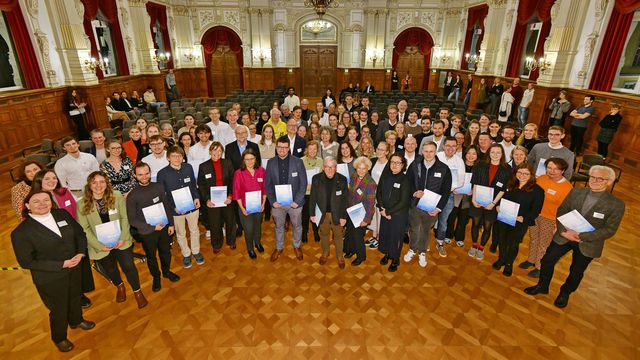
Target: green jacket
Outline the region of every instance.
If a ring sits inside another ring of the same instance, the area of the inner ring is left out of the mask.
[[[82,226],[86,234],[88,245],[89,258],[93,260],[98,260],[107,256],[110,251],[104,251],[104,245],[98,241],[95,232],[95,226],[103,223],[94,204],[90,213],[85,215],[82,212],[84,201],[80,200],[77,207],[77,215],[79,224]],[[127,216],[125,199],[119,191],[114,190],[115,202],[115,209],[111,209],[109,217],[110,221],[119,220],[121,228],[121,240],[125,240],[123,244],[119,249],[126,249],[132,246],[132,237],[130,233],[130,226]]]

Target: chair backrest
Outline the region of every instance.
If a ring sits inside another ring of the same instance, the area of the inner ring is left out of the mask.
[[[80,151],[84,152],[89,149],[93,146],[93,142],[90,140],[80,140],[79,143],[80,147]]]
[[[589,169],[593,166],[598,165],[604,165],[604,159],[601,155],[597,154],[586,154],[582,156],[582,161],[581,161],[577,172],[584,174],[588,174]]]
[[[34,160],[41,164],[42,166],[46,167],[50,166],[50,164],[52,160],[50,155],[49,154],[39,153],[33,153],[35,154],[31,154],[26,157],[25,156],[25,161],[30,161]]]

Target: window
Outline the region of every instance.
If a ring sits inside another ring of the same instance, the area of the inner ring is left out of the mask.
[[[6,91],[24,89],[24,84],[18,58],[7,21],[5,14],[1,11],[0,22],[0,91]]]
[[[105,77],[118,75],[118,69],[116,56],[111,27],[111,25],[101,11],[99,11],[95,19],[91,21],[94,37],[95,37],[99,55],[103,73]]]
[[[153,28],[153,32],[154,42],[156,44],[157,54],[168,54],[170,49],[166,49],[166,44],[165,46],[163,35],[163,31],[160,22],[157,20]],[[158,61],[158,65],[159,69],[167,69],[168,59],[164,60],[161,56],[161,61]]]
[[[521,58],[520,69],[520,76],[527,78],[530,76],[531,69],[528,68],[529,60],[527,59],[536,59],[535,53],[536,55],[537,46],[539,42],[539,38],[543,23],[534,18],[534,20],[530,21],[527,27],[527,31],[525,37],[525,44]]]
[[[616,91],[636,94],[640,94],[640,10],[634,13],[626,44],[618,66],[618,71],[612,86],[612,91]]]
[[[482,30],[477,23],[473,28],[473,34],[471,39],[471,43],[469,51],[470,56],[466,59],[467,61],[467,69],[474,71],[476,68],[476,63],[479,59],[478,60],[479,55],[480,39],[482,34]]]

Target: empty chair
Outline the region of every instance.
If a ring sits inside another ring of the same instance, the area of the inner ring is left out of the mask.
[[[185,112],[180,112],[176,114],[174,118],[176,122],[177,121],[180,120],[184,120],[185,114]]]
[[[40,153],[35,153],[29,155],[25,157],[25,161],[36,161],[47,168],[52,168],[54,163],[50,154]]]
[[[154,118],[154,117],[153,113],[143,113],[142,116],[145,120],[150,121]]]
[[[110,128],[103,128],[105,129],[101,129],[103,132],[105,137],[108,141],[113,140],[116,134],[115,130]]]
[[[166,120],[170,120],[171,118],[171,114],[167,113],[162,113],[158,115],[158,120],[161,121]]]
[[[93,146],[93,142],[90,140],[80,140],[79,143],[80,147],[80,151],[85,152],[86,152]]]

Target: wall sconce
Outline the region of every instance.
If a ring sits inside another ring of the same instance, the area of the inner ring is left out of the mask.
[[[440,62],[440,64],[446,64],[451,58],[443,51],[439,50],[435,50],[435,58],[436,62]]]
[[[288,71],[290,74],[293,73],[293,68],[289,68]]]
[[[197,51],[196,49],[190,50],[192,49],[189,49],[185,50],[184,56],[187,60],[188,61],[193,62],[201,57],[200,56]]]
[[[369,54],[369,59],[373,64],[374,69],[376,66],[376,62],[379,60],[383,60],[384,56],[384,51],[381,49],[366,49]]]
[[[445,54],[441,56],[441,59],[440,57],[442,63],[445,64],[450,60],[450,56],[449,56]]]
[[[531,57],[527,57],[526,59],[525,66],[529,71],[534,71],[535,69],[539,69],[540,73],[543,73],[547,70],[551,68],[551,64],[548,60],[543,57],[539,58],[539,60],[534,59],[536,58]]]
[[[160,52],[159,54],[153,56],[152,59],[155,62],[159,64],[165,65],[169,60],[171,55],[170,54],[169,52],[163,52],[165,53]]]
[[[265,60],[266,60],[271,57],[270,56],[271,49],[265,48],[253,48],[252,50],[254,59],[259,61],[262,66],[264,65]]]
[[[344,69],[344,73],[347,74],[345,73],[349,73],[349,69]]]
[[[102,71],[104,68],[108,68],[108,64],[109,62],[108,58],[104,58],[103,60],[97,60],[96,58],[92,57],[89,59],[84,60],[83,65],[88,71],[93,72],[99,67]]]
[[[467,53],[466,55],[465,53],[465,61],[468,63],[473,63],[476,67],[481,60],[482,60],[479,55],[480,54],[471,54]]]

